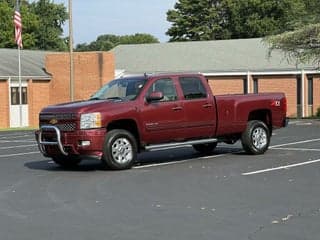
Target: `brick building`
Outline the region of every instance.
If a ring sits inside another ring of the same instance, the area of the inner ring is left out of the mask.
[[[133,45],[121,45],[109,52],[74,53],[75,87],[75,100],[86,99],[104,84],[115,77],[147,73],[168,72],[200,72],[206,76],[215,94],[270,92],[280,91],[286,94],[288,101],[288,117],[304,117],[314,115],[320,106],[320,73],[314,65],[299,65],[288,62],[280,52],[275,51],[268,58],[268,49],[261,39],[245,39],[243,40],[232,40],[168,43]],[[28,51],[24,50],[21,52],[22,58],[22,74],[23,126],[38,126],[38,112],[45,106],[69,101],[69,53],[54,53],[38,51]],[[7,49],[0,49],[0,128],[19,126],[18,69],[18,61],[17,50]]]
[[[38,124],[38,115],[41,109],[48,105],[70,101],[69,92],[70,92],[69,67],[70,59],[68,53],[54,53],[38,51],[25,51],[21,51],[22,74],[22,122],[23,126],[32,126],[36,127]],[[104,84],[115,77],[114,58],[112,53],[104,52],[92,52],[88,53],[74,53],[74,64],[75,100],[81,100],[86,99]],[[15,127],[20,126],[20,120],[18,70],[18,59],[17,50],[7,49],[0,49],[0,128]]]

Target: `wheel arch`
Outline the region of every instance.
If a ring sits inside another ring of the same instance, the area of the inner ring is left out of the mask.
[[[270,110],[266,109],[258,109],[260,110],[255,110],[249,113],[247,122],[254,120],[256,120],[261,121],[265,123],[269,130],[270,134],[272,133],[272,115]]]
[[[138,151],[140,151],[140,136],[138,128],[138,126],[135,120],[131,119],[118,119],[120,120],[115,120],[111,122],[106,126],[107,132],[108,132],[115,129],[121,129],[125,130],[129,132],[135,137],[138,147]]]

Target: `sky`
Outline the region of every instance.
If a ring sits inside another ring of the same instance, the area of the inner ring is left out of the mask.
[[[161,42],[166,42],[170,39],[165,33],[170,27],[170,23],[166,21],[166,14],[169,9],[173,9],[174,5],[177,0],[88,0],[72,0],[73,26],[73,35],[75,44],[84,43],[89,43],[95,40],[100,35],[106,34],[125,35],[129,35],[137,33],[145,33],[150,34],[157,38]],[[54,3],[64,3],[67,8],[68,6],[68,0],[53,0]],[[68,23],[64,26],[65,36],[68,36]]]

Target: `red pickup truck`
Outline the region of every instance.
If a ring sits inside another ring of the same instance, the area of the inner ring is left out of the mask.
[[[63,167],[72,167],[80,163],[81,159],[86,156],[96,156],[109,168],[118,170],[131,168],[137,159],[137,153],[146,150],[153,150],[181,146],[192,145],[195,150],[202,153],[211,153],[220,141],[231,144],[241,139],[243,149],[250,154],[262,154],[268,149],[273,129],[285,127],[287,123],[286,113],[287,105],[286,96],[282,93],[269,93],[238,95],[226,95],[214,96],[205,77],[200,74],[168,74],[164,75],[149,75],[122,78],[114,80],[104,86],[88,100],[50,106],[43,109],[39,115],[40,128],[36,133],[36,138],[40,150],[44,156],[53,158],[54,162]]]

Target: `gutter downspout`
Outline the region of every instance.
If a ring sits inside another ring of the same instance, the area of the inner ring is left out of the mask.
[[[248,94],[251,93],[250,88],[250,71],[247,71],[247,90]]]

